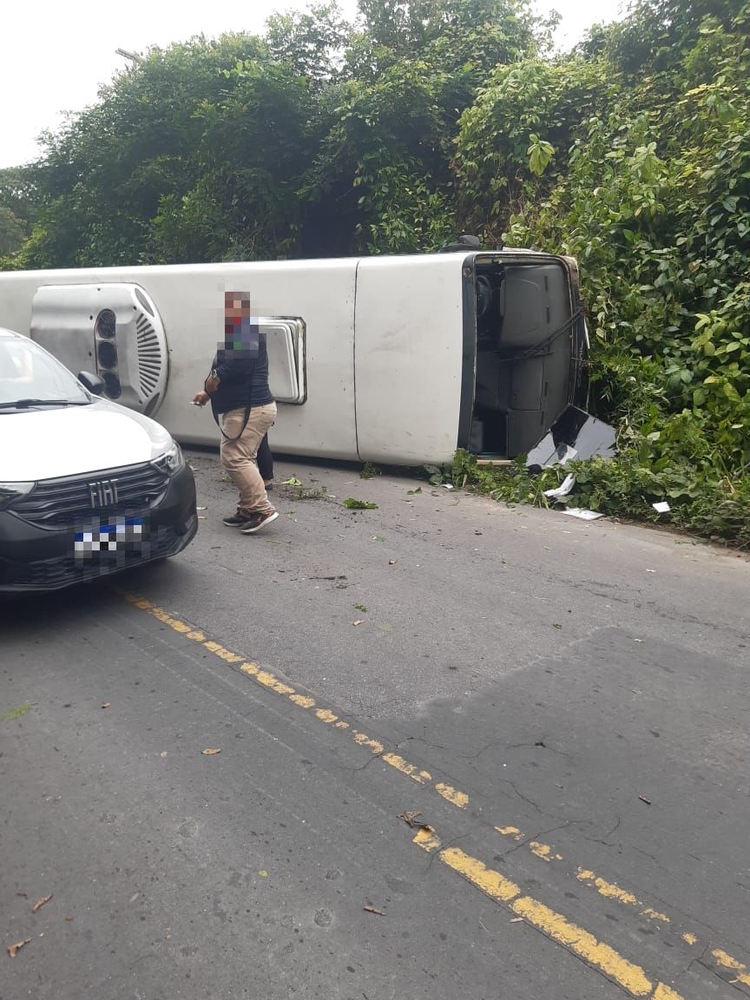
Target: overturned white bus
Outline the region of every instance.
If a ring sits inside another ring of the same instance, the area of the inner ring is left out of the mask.
[[[223,339],[224,292],[248,293],[253,314],[267,338],[271,387],[280,407],[270,439],[275,453],[397,465],[451,462],[457,447],[494,460],[525,454],[543,436],[568,405],[583,403],[588,339],[580,300],[577,265],[572,258],[517,249],[424,255],[254,263],[118,267],[0,273],[0,324],[37,340],[73,372],[95,372],[105,381],[104,395],[158,420],[183,444],[216,445],[220,434],[208,414],[188,404],[193,394],[201,388],[217,346]]]

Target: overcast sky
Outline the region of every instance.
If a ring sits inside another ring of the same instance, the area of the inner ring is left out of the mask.
[[[97,100],[97,87],[110,81],[114,72],[128,64],[114,52],[118,48],[142,53],[151,45],[165,46],[201,34],[213,38],[227,31],[261,31],[268,15],[276,11],[307,8],[309,0],[224,0],[198,3],[193,0],[129,0],[116,6],[97,0],[5,0],[0,41],[0,168],[24,163],[39,155],[35,137],[44,129],[55,129],[63,119],[62,112],[77,111]],[[537,0],[536,7],[544,13],[553,7],[564,16],[557,40],[559,45],[573,44],[592,23],[616,19],[621,0],[598,0],[596,4],[580,0]],[[356,11],[356,0],[339,0],[345,14],[352,18]]]

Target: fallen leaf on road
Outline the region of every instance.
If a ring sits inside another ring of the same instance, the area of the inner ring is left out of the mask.
[[[10,957],[14,958],[19,950],[31,941],[31,938],[20,941],[10,946],[6,950]]]
[[[27,703],[5,712],[0,717],[0,721],[11,721],[21,717],[32,708],[31,703]]]
[[[423,815],[418,811],[405,811],[396,818],[402,819],[411,827],[417,826],[422,824],[416,822],[417,817]]]
[[[363,620],[356,620],[352,623],[354,626],[358,626],[362,624],[363,624]]]
[[[555,624],[554,622],[553,627],[557,629],[562,629],[562,624],[556,623]]]
[[[101,706],[102,709],[106,709],[106,708],[110,707],[111,703],[109,702],[103,702]]]
[[[203,755],[215,755],[221,753],[221,748],[208,748],[201,751]]]
[[[264,878],[268,877],[268,872],[265,870],[259,870],[258,874],[259,876]]]
[[[651,801],[645,797],[640,795],[639,794],[639,799],[646,804],[651,805]]]
[[[64,919],[69,922],[72,922],[74,919],[74,917],[72,916],[66,916]]]
[[[53,894],[51,893],[46,896],[40,898],[36,901],[32,907],[32,913],[36,913],[39,909],[53,898]]]
[[[363,906],[365,911],[379,915],[385,915],[383,911],[370,905]]]

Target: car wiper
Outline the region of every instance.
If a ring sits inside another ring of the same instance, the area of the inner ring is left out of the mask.
[[[22,409],[39,406],[55,406],[84,405],[85,402],[72,401],[68,399],[47,399],[26,398],[18,400],[0,403],[0,408],[11,408]]]

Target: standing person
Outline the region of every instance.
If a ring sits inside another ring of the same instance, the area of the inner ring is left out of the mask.
[[[271,490],[274,477],[274,468],[273,457],[268,440],[268,436],[266,433],[259,447],[257,455],[257,462],[259,470],[264,482],[267,492]]]
[[[256,461],[259,447],[276,418],[277,406],[268,384],[268,361],[266,339],[260,333],[258,325],[251,323],[249,293],[226,292],[225,297],[225,331],[224,344],[217,352],[203,390],[191,399],[195,405],[203,406],[210,400],[214,416],[222,434],[220,452],[222,465],[237,487],[239,496],[236,513],[223,518],[225,524],[239,527],[243,534],[254,534],[279,517],[270,502]]]

